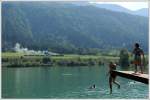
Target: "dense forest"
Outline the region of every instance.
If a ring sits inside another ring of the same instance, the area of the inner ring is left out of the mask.
[[[96,52],[102,50],[114,49],[119,49],[124,47],[130,50],[135,42],[139,42],[144,50],[144,51],[148,51],[148,17],[144,17],[136,15],[132,15],[127,13],[117,12],[112,11],[88,5],[80,6],[72,3],[42,2],[2,2],[2,50],[5,51],[11,50],[15,45],[16,43],[20,43],[24,47],[35,50],[49,50],[54,52],[63,53],[68,53],[91,52]]]

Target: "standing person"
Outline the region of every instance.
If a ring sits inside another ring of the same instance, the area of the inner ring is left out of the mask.
[[[139,43],[135,43],[133,52],[131,53],[134,54],[134,59],[133,63],[135,64],[135,73],[137,73],[137,69],[139,69],[136,67],[140,66],[141,73],[143,74],[143,65],[144,53],[142,49],[140,47]]]
[[[112,83],[116,84],[118,87],[119,89],[120,87],[120,86],[118,82],[116,80],[115,82],[116,76],[116,74],[111,71],[116,70],[116,66],[118,66],[112,62],[110,62],[109,67],[109,73],[108,71],[109,77],[109,82],[110,90],[110,94],[112,94]]]

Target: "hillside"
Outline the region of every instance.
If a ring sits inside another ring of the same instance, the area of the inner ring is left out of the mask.
[[[131,49],[134,42],[138,41],[141,43],[144,50],[148,50],[148,17],[143,17],[137,16],[124,13],[116,12],[87,5],[83,6],[78,6],[68,3],[58,3],[52,2],[54,3],[40,2],[3,2],[2,5],[2,50],[8,50],[11,48],[13,48],[16,43],[20,43],[25,47],[36,50],[42,50],[49,49],[52,51],[62,53],[76,53],[82,50],[91,49],[98,49],[105,50],[115,48],[121,48],[124,46],[127,48]]]
[[[136,15],[139,15],[148,17],[148,12],[149,12],[148,8],[143,8],[141,9],[140,9],[134,12]]]
[[[147,17],[148,17],[148,8],[144,8],[134,11],[132,11],[128,9],[123,7],[116,4],[97,4],[93,3],[95,4],[90,4],[92,5],[99,8],[102,8],[113,11],[126,13],[136,15]]]

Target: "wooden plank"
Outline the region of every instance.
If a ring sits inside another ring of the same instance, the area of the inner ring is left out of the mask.
[[[147,84],[149,84],[149,75],[147,74],[136,73],[136,74],[132,71],[119,71],[115,70],[112,72],[119,76],[130,79],[141,82]]]

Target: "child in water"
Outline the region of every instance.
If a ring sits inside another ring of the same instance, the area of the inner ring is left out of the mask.
[[[115,81],[116,77],[116,74],[111,72],[114,70],[116,70],[116,66],[118,66],[112,62],[110,62],[109,67],[109,73],[108,71],[109,77],[109,82],[110,90],[110,94],[112,94],[112,83],[116,84],[118,87],[119,89],[120,87],[119,83]]]
[[[94,83],[93,85],[88,88],[91,89],[95,89],[96,87],[96,85]]]

